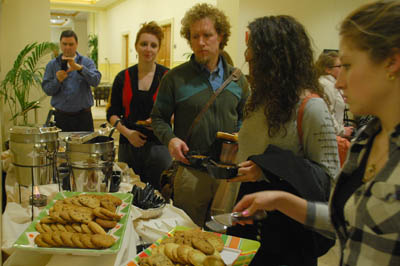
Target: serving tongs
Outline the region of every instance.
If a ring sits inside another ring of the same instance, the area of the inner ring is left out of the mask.
[[[264,210],[257,210],[253,215],[249,216],[243,216],[242,212],[237,212],[227,213],[216,215],[211,216],[211,220],[207,222],[206,221],[206,226],[212,230],[217,232],[221,232],[226,230],[229,227],[233,226],[233,224],[239,221],[245,220],[249,220],[258,221],[265,219],[267,216],[267,212]]]

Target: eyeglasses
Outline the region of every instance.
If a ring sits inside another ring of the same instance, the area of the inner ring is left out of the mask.
[[[329,67],[332,68],[338,67],[339,68],[343,66],[341,65],[336,65]]]

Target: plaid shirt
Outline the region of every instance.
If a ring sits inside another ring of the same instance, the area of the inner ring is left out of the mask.
[[[361,180],[365,170],[367,158],[374,138],[380,129],[380,121],[374,118],[356,138],[351,147],[347,161],[339,176],[334,192],[331,197],[329,209],[325,203],[309,203],[307,210],[307,224],[328,235],[334,231],[340,242],[341,250],[341,266],[366,266],[370,265],[389,266],[400,265],[400,140],[400,123],[390,135],[389,144],[389,159],[373,180],[364,184]]]

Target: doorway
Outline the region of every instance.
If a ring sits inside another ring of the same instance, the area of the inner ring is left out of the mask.
[[[124,34],[123,37],[123,48],[124,46],[123,52],[124,64],[124,68],[128,68],[129,66],[129,34]]]
[[[157,57],[157,63],[158,63],[165,66],[169,68],[171,67],[171,23],[169,23],[161,26],[164,36],[164,38],[160,47],[160,50]]]

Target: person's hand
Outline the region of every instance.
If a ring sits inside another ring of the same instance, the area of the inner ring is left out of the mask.
[[[67,57],[63,56],[62,58],[63,60],[67,60],[70,67],[69,68],[66,72],[68,73],[75,70],[78,71],[82,70],[83,67],[75,62],[74,58],[72,57]]]
[[[237,203],[232,212],[241,212],[243,216],[250,216],[254,214],[258,210],[262,210],[271,211],[276,210],[276,206],[279,199],[286,192],[278,191],[263,191],[259,192],[246,195]],[[242,225],[248,224],[252,224],[253,220],[249,219],[247,220],[243,220],[236,222]]]
[[[56,76],[58,80],[60,83],[64,81],[68,76],[67,72],[63,70],[60,70],[56,72]]]
[[[146,142],[147,136],[136,130],[129,130],[127,135],[125,136],[134,147],[139,148],[143,146]]]
[[[188,160],[186,159],[185,155],[189,150],[189,149],[185,142],[182,140],[176,137],[174,138],[172,138],[169,142],[168,147],[171,157],[175,158],[177,160],[189,165],[190,164]]]
[[[348,127],[344,127],[344,137],[350,139],[352,134],[354,130],[354,127],[350,127],[352,126]]]
[[[252,161],[249,160],[241,163],[237,166],[239,166],[238,172],[238,176],[234,178],[228,180],[228,182],[254,182],[258,181],[261,177],[262,175],[262,171],[260,167]]]

